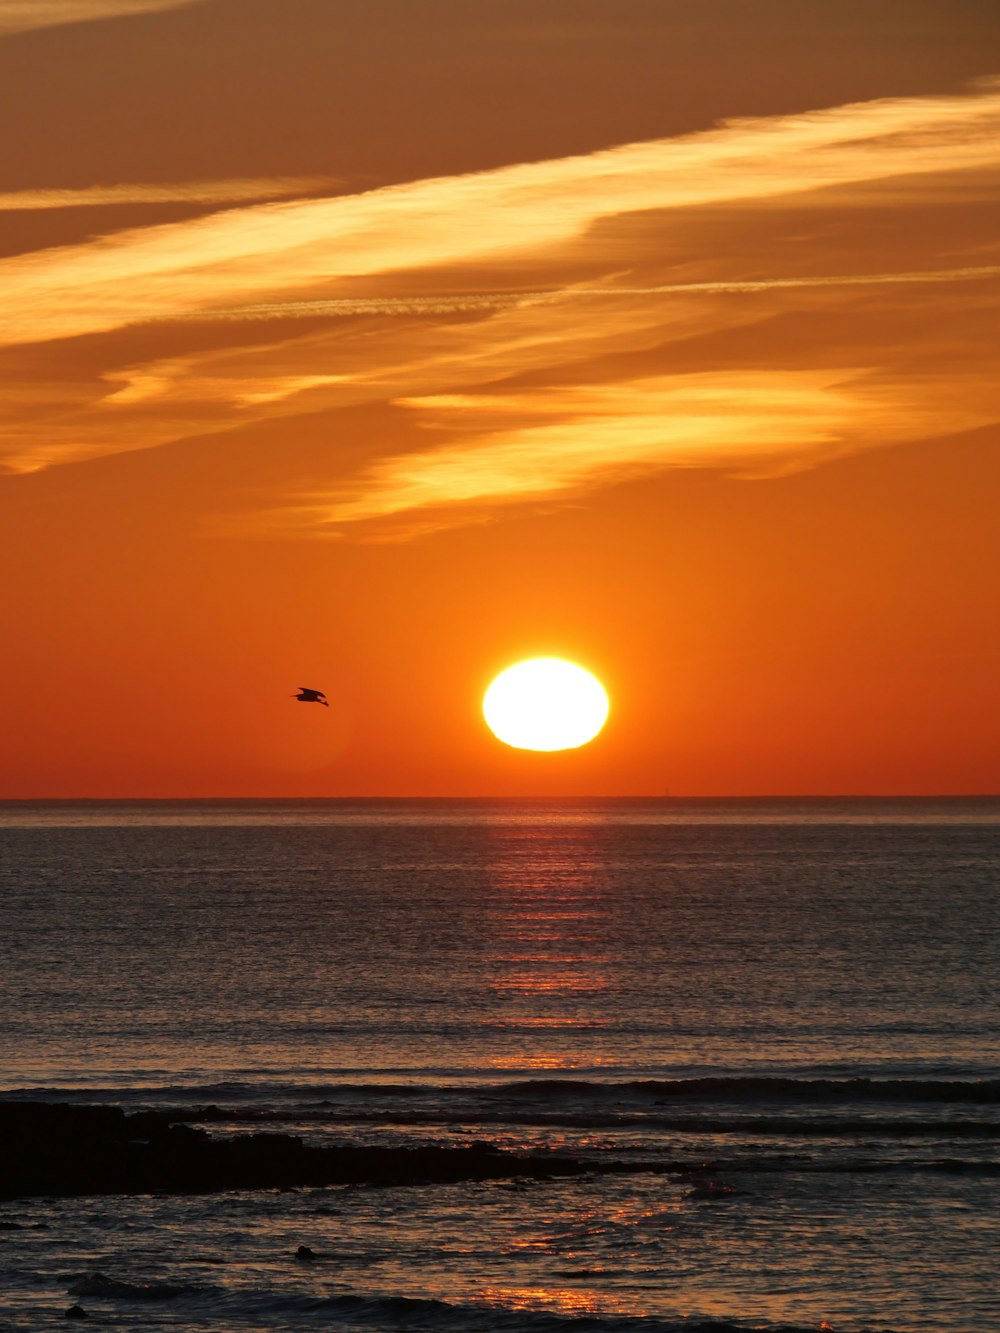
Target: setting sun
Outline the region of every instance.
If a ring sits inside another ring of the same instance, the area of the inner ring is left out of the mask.
[[[608,716],[609,704],[605,690],[592,674],[576,664],[555,658],[538,658],[517,663],[498,675],[487,690],[483,703],[484,718],[496,737],[511,747],[541,751],[554,751],[575,748],[588,743],[600,732]]]

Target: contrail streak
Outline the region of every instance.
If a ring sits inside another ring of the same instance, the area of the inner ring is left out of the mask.
[[[829,287],[898,285],[985,280],[1000,276],[1000,264],[952,269],[793,278],[744,279],[636,286],[555,288],[532,291],[487,292],[456,295],[431,295],[343,298],[257,304],[195,314],[187,317],[199,321],[291,319],[362,315],[412,315],[459,313],[592,298],[698,294],[750,294],[775,290]]]

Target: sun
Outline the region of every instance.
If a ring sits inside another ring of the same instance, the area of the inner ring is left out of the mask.
[[[520,662],[501,672],[488,688],[483,701],[483,713],[488,726],[498,739],[511,747],[541,751],[556,751],[580,747],[593,739],[601,730],[608,716],[609,702],[604,688],[592,674],[576,664],[556,658],[537,658]]]

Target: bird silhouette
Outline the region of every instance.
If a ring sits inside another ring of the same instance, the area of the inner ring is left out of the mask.
[[[298,702],[313,702],[322,704],[324,706],[329,707],[324,691],[312,689],[305,687],[299,687],[299,693],[293,696]]]

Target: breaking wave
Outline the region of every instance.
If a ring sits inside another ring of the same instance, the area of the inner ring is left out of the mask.
[[[193,1317],[210,1317],[214,1307],[231,1319],[257,1320],[263,1317],[293,1321],[296,1327],[333,1326],[343,1330],[466,1330],[470,1333],[573,1333],[587,1329],[595,1333],[747,1333],[751,1328],[772,1333],[815,1333],[815,1329],[784,1323],[763,1325],[757,1320],[691,1317],[670,1319],[638,1315],[513,1308],[498,1301],[455,1303],[435,1299],[347,1293],[318,1298],[296,1293],[244,1290],[236,1295],[218,1287],[185,1287],[164,1283],[140,1283],[118,1280],[98,1272],[77,1278],[66,1287],[74,1297],[119,1303],[179,1301]]]

